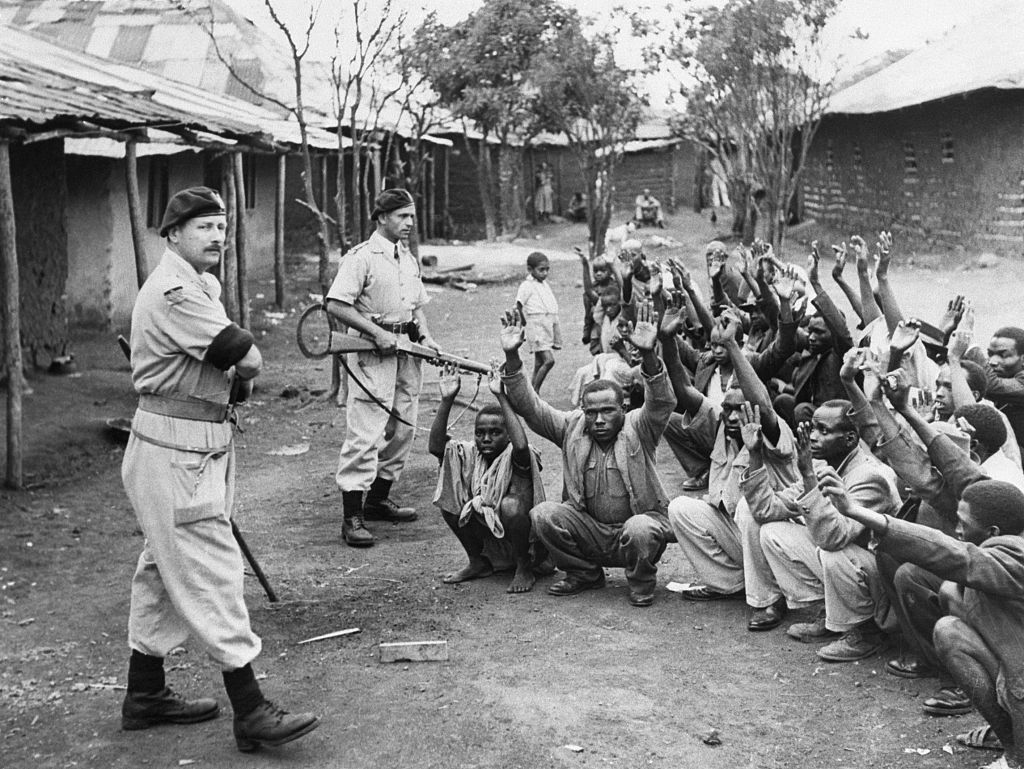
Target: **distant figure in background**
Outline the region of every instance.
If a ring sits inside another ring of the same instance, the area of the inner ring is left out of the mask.
[[[566,215],[569,220],[575,222],[582,222],[586,221],[588,214],[587,194],[577,191],[573,195],[568,205]]]
[[[710,199],[712,210],[710,220],[713,224],[717,222],[719,208],[731,209],[731,203],[728,192],[727,175],[719,157],[713,157],[709,163],[710,181]]]
[[[665,227],[661,204],[651,193],[650,189],[645,188],[640,196],[639,194],[635,200],[635,222],[639,226],[645,223],[652,223],[661,228]]]
[[[536,174],[535,208],[538,221],[549,222],[553,209],[553,190],[552,186],[553,176],[552,170],[547,162],[542,162]]]

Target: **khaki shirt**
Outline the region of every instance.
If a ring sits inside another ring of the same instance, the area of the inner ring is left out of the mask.
[[[200,274],[180,256],[168,249],[139,292],[132,314],[131,359],[133,385],[138,393],[159,395],[180,400],[197,400],[224,405],[228,404],[230,393],[230,379],[227,373],[203,361],[213,339],[232,323],[220,301],[221,287],[216,277],[208,273]],[[231,425],[187,420],[139,411],[134,426],[144,434],[178,445],[206,448],[230,444]]]
[[[422,282],[419,265],[415,257],[404,243],[392,243],[375,231],[368,240],[355,246],[341,258],[337,274],[326,296],[352,305],[365,317],[385,323],[399,323],[411,321],[414,311],[427,303],[429,299]]]

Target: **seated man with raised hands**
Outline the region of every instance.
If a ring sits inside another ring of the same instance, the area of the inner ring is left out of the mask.
[[[742,488],[754,518],[761,521],[761,543],[775,578],[792,606],[818,609],[813,620],[792,625],[786,633],[801,641],[836,639],[818,651],[819,658],[835,662],[856,661],[874,653],[883,645],[884,636],[879,624],[887,621],[889,602],[878,578],[874,555],[867,550],[867,536],[864,528],[840,515],[821,493],[819,486],[821,477],[836,475],[859,505],[885,513],[895,513],[901,505],[894,472],[861,448],[859,433],[849,416],[851,402],[833,399],[816,408],[810,423],[801,423],[797,430],[798,462],[802,483],[775,494],[751,461],[751,470],[743,477]]]
[[[535,570],[542,559],[531,543],[530,509],[545,498],[538,452],[530,446],[521,420],[513,411],[502,391],[499,374],[493,370],[489,376],[489,388],[498,402],[482,406],[475,418],[473,441],[451,439],[447,431],[452,406],[461,388],[461,379],[455,365],[448,364],[442,369],[439,382],[441,400],[430,431],[428,449],[441,463],[434,501],[446,522],[466,551],[469,564],[443,578],[444,583],[457,583],[489,576],[496,571],[514,569],[514,575],[506,592],[519,593],[530,591],[535,583]]]
[[[867,509],[853,503],[836,476],[822,478],[821,489],[841,514],[874,532],[880,550],[925,570],[944,580],[938,594],[942,615],[934,625],[933,640],[939,658],[989,725],[957,737],[961,743],[973,747],[1004,748],[1005,754],[994,766],[1024,768],[1024,626],[1024,493],[1009,483],[990,480],[978,481],[965,488],[957,510],[956,537]]]
[[[740,480],[751,459],[740,437],[741,414],[748,401],[756,405],[765,438],[763,457],[767,481],[780,489],[798,480],[795,462],[793,434],[788,426],[773,412],[767,389],[736,342],[737,318],[726,312],[713,331],[713,340],[723,345],[732,363],[739,386],[728,390],[719,408],[693,386],[672,344],[666,339],[664,358],[685,414],[673,416],[671,427],[677,443],[710,446],[709,490],[702,500],[680,495],[669,504],[669,520],[680,546],[697,575],[699,582],[682,592],[684,599],[703,601],[745,596],[753,611],[747,628],[762,631],[778,625],[782,618],[782,595],[761,549],[757,527],[740,492]]]
[[[588,383],[583,391],[581,408],[563,412],[549,405],[533,391],[525,377],[519,351],[525,337],[519,313],[508,312],[503,319],[501,342],[506,357],[502,380],[509,402],[532,430],[562,449],[564,501],[539,503],[530,512],[536,536],[545,545],[555,565],[566,573],[564,578],[550,585],[548,592],[559,597],[605,586],[604,566],[625,568],[631,605],[645,608],[653,603],[658,561],[671,537],[666,511],[668,501],[656,468],[656,446],[677,403],[662,363],[655,352],[657,330],[649,301],[637,304],[636,320],[622,328],[623,337],[640,352],[645,392],[643,406],[626,413],[622,389],[612,381],[600,380]]]

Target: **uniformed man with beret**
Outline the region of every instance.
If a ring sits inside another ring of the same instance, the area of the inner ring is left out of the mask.
[[[158,265],[141,288],[132,315],[131,346],[132,379],[140,398],[122,465],[122,481],[146,540],[132,582],[129,628],[130,659],[126,695],[122,709],[122,728],[132,731],[166,723],[193,723],[217,717],[220,707],[215,699],[186,700],[166,686],[162,659],[191,635],[220,666],[233,711],[235,743],[242,752],[289,742],[317,728],[320,720],[310,713],[290,714],[263,697],[250,663],[261,651],[261,640],[252,631],[243,594],[243,561],[231,527],[234,472],[230,393],[243,389],[261,371],[262,359],[251,334],[230,321],[220,300],[221,285],[207,270],[217,265],[223,255],[226,221],[224,202],[214,190],[200,186],[179,191],[169,202],[159,231],[168,244]]]
[[[395,354],[398,337],[406,337],[439,351],[429,333],[423,308],[429,299],[422,282],[418,261],[408,248],[408,237],[415,224],[415,205],[410,193],[401,189],[388,189],[377,196],[371,217],[377,228],[368,240],[355,246],[341,258],[338,273],[326,297],[327,310],[349,327],[349,332],[373,340],[377,351],[350,354],[352,380],[349,385],[346,435],[340,454],[336,480],[342,494],[344,520],[342,534],[347,545],[359,547],[373,546],[375,536],[363,525],[366,519],[396,522],[414,521],[418,514],[413,509],[400,507],[389,498],[392,485],[398,479],[413,443],[421,384],[421,359]]]

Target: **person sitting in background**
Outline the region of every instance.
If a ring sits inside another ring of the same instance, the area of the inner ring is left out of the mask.
[[[664,218],[661,203],[651,193],[650,189],[645,188],[642,193],[635,198],[635,215],[634,220],[639,226],[645,223],[650,223],[654,224],[660,228],[665,228]]]
[[[575,192],[570,200],[566,211],[567,217],[570,221],[577,222],[586,222],[588,214],[587,194],[580,192]]]

